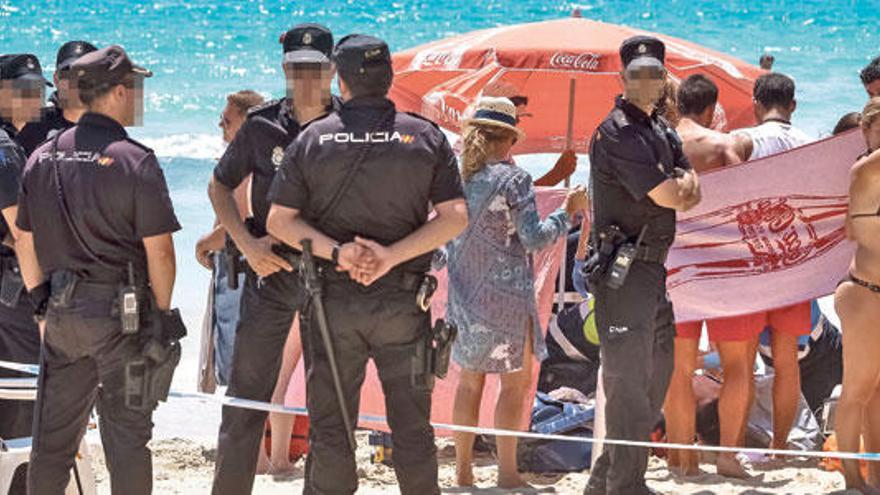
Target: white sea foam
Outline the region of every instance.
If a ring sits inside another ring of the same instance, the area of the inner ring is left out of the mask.
[[[219,158],[225,149],[219,133],[211,134],[194,134],[186,133],[157,137],[145,137],[139,140],[147,146],[153,149],[157,156],[165,158],[188,158],[206,160],[213,160]]]

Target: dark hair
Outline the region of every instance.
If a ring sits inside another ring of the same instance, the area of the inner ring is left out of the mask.
[[[852,129],[858,128],[861,123],[862,116],[860,112],[850,112],[841,117],[835,126],[832,132],[834,136]]]
[[[115,82],[107,82],[95,85],[91,84],[87,84],[80,80],[77,84],[79,94],[78,95],[80,100],[85,106],[89,106],[97,100],[111,92],[116,86],[121,85],[128,87],[133,87],[134,81],[134,77],[124,77],[123,79]]]
[[[795,83],[793,79],[788,76],[781,73],[772,72],[767,74],[762,75],[755,81],[753,93],[753,99],[768,109],[776,107],[789,107],[795,100]]]
[[[880,79],[880,56],[877,56],[866,66],[861,70],[860,75],[861,80],[863,85],[867,85],[879,79]]]
[[[227,102],[242,114],[245,114],[252,108],[263,103],[264,99],[262,95],[252,90],[243,90],[227,95]]]
[[[382,65],[384,66],[368,68],[365,73],[357,74],[350,74],[339,71],[338,75],[345,83],[348,88],[352,98],[366,96],[386,96],[391,86],[393,79],[393,72],[390,65]]]
[[[687,78],[680,86],[678,90],[678,106],[679,112],[683,115],[697,115],[702,113],[708,108],[716,104],[718,97],[718,88],[711,79],[701,74],[694,74]]]

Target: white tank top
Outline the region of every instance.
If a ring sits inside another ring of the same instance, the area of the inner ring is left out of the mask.
[[[809,143],[813,140],[800,130],[788,124],[776,121],[769,121],[755,127],[736,130],[735,133],[743,133],[749,136],[753,143],[753,150],[749,160],[753,160],[780,153]]]

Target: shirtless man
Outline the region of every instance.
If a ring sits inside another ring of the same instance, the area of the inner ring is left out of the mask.
[[[839,450],[849,452],[859,452],[861,434],[864,429],[866,451],[880,452],[880,361],[876,358],[880,350],[880,333],[876,327],[880,317],[880,118],[880,97],[873,97],[864,108],[861,125],[868,145],[868,152],[856,163],[851,172],[850,200],[847,230],[848,237],[857,243],[857,249],[848,276],[835,293],[835,307],[843,326],[843,346],[844,372],[842,393],[838,406],[835,426]],[[880,493],[880,462],[870,462],[867,482],[861,477],[858,460],[843,460],[846,489],[854,489],[866,494]]]
[[[738,445],[742,426],[746,420],[753,359],[749,353],[754,335],[747,321],[736,317],[706,321],[710,339],[718,349],[724,376],[719,402],[721,438],[721,446],[734,447]],[[677,98],[680,119],[677,130],[683,142],[684,153],[696,171],[700,173],[741,162],[735,151],[735,141],[731,136],[710,129],[717,103],[718,87],[707,77],[697,74],[689,77],[679,87]],[[675,342],[675,366],[665,405],[668,441],[675,443],[692,443],[695,433],[695,415],[696,403],[692,386],[692,379],[698,363],[699,342],[702,331],[703,321],[677,324]],[[669,457],[670,470],[684,476],[699,474],[697,452],[672,450]],[[749,474],[733,453],[722,453],[717,459],[717,472],[722,475],[744,479]]]

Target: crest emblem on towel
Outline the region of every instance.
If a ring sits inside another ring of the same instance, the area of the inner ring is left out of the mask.
[[[284,152],[282,147],[278,146],[273,149],[272,158],[271,157],[272,162],[276,169],[281,165],[284,156]]]
[[[311,45],[311,44],[313,40],[311,33],[306,33],[305,32],[302,38],[302,43],[305,45]]]
[[[647,48],[645,44],[640,44],[638,47],[638,53],[643,54],[644,54],[647,52]]]

